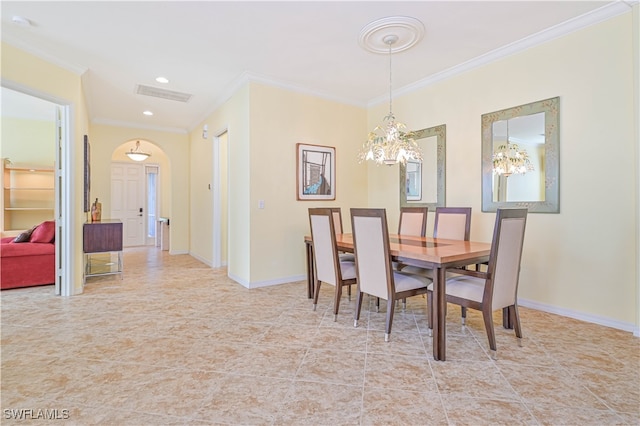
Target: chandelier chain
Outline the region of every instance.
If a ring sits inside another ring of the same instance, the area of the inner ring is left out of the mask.
[[[390,115],[392,112],[392,41],[388,41],[389,49],[389,109]]]

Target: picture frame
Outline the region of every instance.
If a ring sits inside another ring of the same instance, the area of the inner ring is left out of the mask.
[[[296,180],[297,200],[303,201],[320,200],[336,200],[336,152],[335,147],[298,143],[296,146],[296,169],[297,176]]]
[[[90,150],[90,146],[87,135],[84,135],[84,168],[83,172],[84,184],[84,203],[83,205],[85,214],[90,211]]]
[[[418,161],[411,161],[407,161],[406,168],[406,197],[407,201],[422,201],[422,163]]]

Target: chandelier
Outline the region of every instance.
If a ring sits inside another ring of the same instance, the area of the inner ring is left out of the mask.
[[[392,111],[392,45],[398,41],[398,35],[390,34],[383,37],[383,42],[388,45],[389,61],[389,114],[382,120],[387,123],[376,127],[369,133],[367,141],[363,145],[358,155],[359,163],[370,160],[380,164],[392,165],[398,163],[405,164],[409,160],[418,162],[422,162],[422,154],[420,148],[415,141],[413,137],[414,133],[405,131],[406,127],[403,123],[397,122]]]
[[[499,145],[492,155],[493,169],[493,174],[500,175],[507,177],[513,174],[524,174],[529,171],[534,171],[534,168],[529,159],[529,155],[525,149],[521,150],[517,144],[509,142],[509,132],[508,121],[507,119],[506,143]]]
[[[146,160],[151,154],[140,151],[140,141],[137,141],[136,144],[135,149],[133,148],[128,152],[126,152],[126,154],[130,159],[138,162]]]

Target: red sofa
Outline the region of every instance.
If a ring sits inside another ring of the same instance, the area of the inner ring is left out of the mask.
[[[41,285],[55,284],[55,246],[54,242],[55,232],[55,225],[53,221],[47,221],[33,228],[29,235],[30,239],[24,242],[14,242],[15,237],[5,237],[0,240],[0,290]]]

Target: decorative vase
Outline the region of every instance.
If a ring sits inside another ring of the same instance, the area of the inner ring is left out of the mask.
[[[91,209],[91,218],[92,222],[97,222],[101,221],[101,203],[98,202],[98,198],[96,198],[95,202],[92,204]]]

